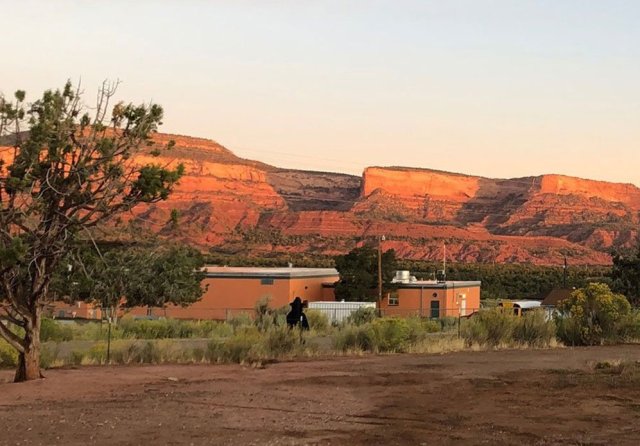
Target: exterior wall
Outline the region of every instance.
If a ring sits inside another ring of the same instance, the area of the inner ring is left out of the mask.
[[[322,287],[322,299],[320,300],[327,301],[334,301],[336,300],[335,295],[335,288],[332,284],[332,286],[326,286],[326,285]]]
[[[381,306],[382,314],[386,316],[409,316],[436,317],[431,310],[433,302],[438,302],[438,308],[437,317],[453,316],[467,316],[479,309],[480,305],[480,286],[460,287],[417,287],[412,287],[401,287],[397,289],[398,305],[389,305],[389,296],[384,297]]]
[[[309,301],[323,300],[323,283],[336,281],[338,276],[333,277],[283,278],[254,277],[247,278],[229,277],[221,277],[206,278],[202,283],[208,287],[200,301],[186,307],[174,306],[170,305],[165,308],[154,308],[138,307],[131,310],[130,314],[141,316],[152,315],[150,316],[186,319],[212,319],[223,320],[243,313],[252,315],[256,302],[265,297],[270,298],[270,308],[279,308],[287,305],[296,297]]]
[[[325,294],[323,287],[323,283],[333,283],[340,279],[338,275],[333,277],[321,277],[299,278],[294,278],[290,280],[290,287],[288,300],[282,305],[286,305],[292,301],[295,297],[299,297],[304,301],[319,301],[324,300]]]

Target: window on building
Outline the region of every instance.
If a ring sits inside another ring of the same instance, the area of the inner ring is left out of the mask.
[[[388,301],[388,305],[391,306],[398,306],[399,304],[399,298],[397,293],[391,293],[389,296]]]
[[[261,281],[261,285],[273,285],[274,283],[274,279],[272,278],[262,278]]]

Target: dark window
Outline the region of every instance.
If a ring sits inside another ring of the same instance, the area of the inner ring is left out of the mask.
[[[274,279],[272,278],[262,278],[261,281],[261,285],[273,285],[274,283]]]
[[[399,298],[397,293],[391,293],[389,296],[388,302],[389,306],[398,306],[399,304]]]
[[[438,296],[437,292],[434,292],[432,296],[433,298],[437,298]]]
[[[430,317],[433,318],[439,318],[440,316],[440,302],[438,301],[431,301],[430,306]]]

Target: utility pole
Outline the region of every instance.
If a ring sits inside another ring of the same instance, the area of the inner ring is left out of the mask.
[[[567,262],[567,258],[565,255],[564,259],[563,274],[563,288],[566,289],[567,287],[567,269],[568,267]]]
[[[385,241],[385,236],[383,235],[379,238],[378,249],[378,307],[381,311],[382,293],[382,242]]]

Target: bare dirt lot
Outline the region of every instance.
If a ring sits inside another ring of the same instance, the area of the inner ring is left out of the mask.
[[[593,365],[600,361],[640,361],[640,345],[590,348],[452,353],[444,355],[399,355],[354,357],[271,364],[263,368],[221,365],[100,367],[48,371],[46,380],[21,384],[9,384],[10,371],[0,372],[0,435],[0,444],[24,445],[145,444],[280,445],[297,444],[370,445],[509,444],[640,445],[640,387],[605,374],[597,375]]]

